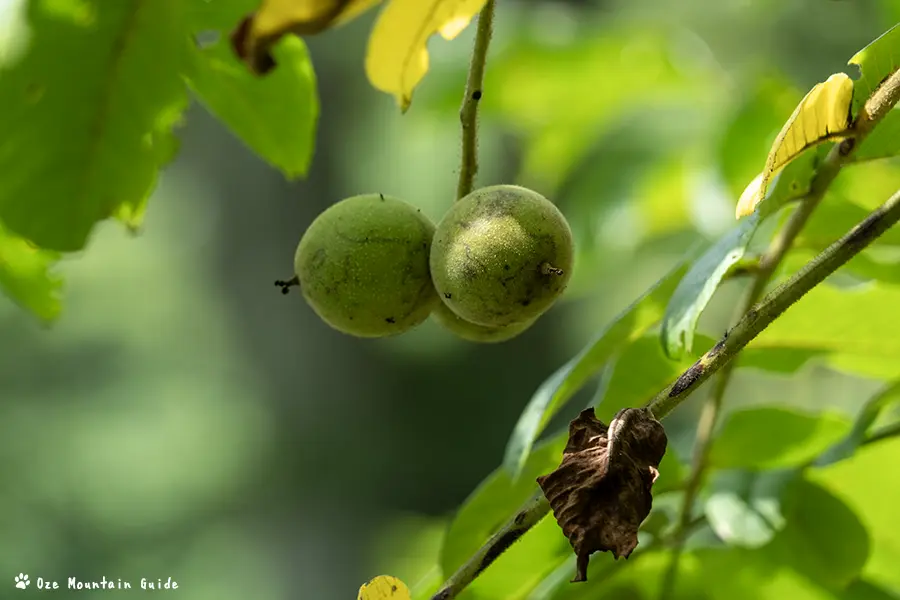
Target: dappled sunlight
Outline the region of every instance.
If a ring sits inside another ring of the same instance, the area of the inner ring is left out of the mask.
[[[0,0],[0,70],[18,61],[26,51],[30,38],[26,12],[27,6],[27,0]]]

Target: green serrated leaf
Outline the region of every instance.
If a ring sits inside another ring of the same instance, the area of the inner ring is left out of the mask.
[[[896,510],[900,503],[900,478],[891,475],[891,467],[900,463],[900,437],[864,446],[848,459],[822,468],[811,469],[808,473],[809,479],[827,489],[847,503],[861,519],[871,538],[871,552],[861,575],[868,581],[900,590],[900,572],[897,568],[897,561],[900,556],[900,513]]]
[[[705,515],[711,527],[722,540],[731,545],[753,548],[765,545],[774,537],[775,532],[765,519],[737,494],[729,491],[720,491],[711,493],[705,504]]]
[[[857,53],[847,62],[858,66],[861,74],[859,79],[854,83],[853,105],[853,114],[856,115],[862,106],[884,79],[900,66],[900,23],[890,29]]]
[[[852,156],[852,162],[862,162],[892,157],[900,155],[900,109],[895,108],[886,115],[863,141]]]
[[[263,78],[253,75],[237,58],[228,44],[221,42],[205,49],[196,49],[192,52],[186,79],[203,104],[246,144],[269,163],[278,168],[289,178],[305,175],[312,159],[319,108],[314,71],[304,42],[295,36],[285,37],[273,50],[280,67]]]
[[[753,470],[796,467],[810,461],[846,435],[851,430],[851,423],[844,417],[826,412],[817,415],[778,407],[762,407],[737,411],[730,414],[715,441],[710,456],[710,465],[716,468],[740,468]]]
[[[830,185],[826,201],[851,201],[867,210],[873,210],[881,206],[885,200],[895,193],[900,186],[900,161],[892,160],[870,161],[856,164],[846,170],[842,170],[841,175]]]
[[[787,525],[769,550],[773,559],[788,562],[798,571],[824,587],[834,590],[842,590],[860,575],[869,555],[871,544],[868,531],[852,508],[821,485],[802,479],[796,482],[786,497],[787,509]]]
[[[58,253],[41,249],[7,231],[0,225],[0,287],[9,298],[45,322],[53,321],[58,315],[61,309],[60,292],[63,282],[51,272],[52,265],[60,258]]]
[[[82,249],[95,223],[116,215],[135,218],[155,185],[162,160],[171,156],[171,147],[165,140],[174,115],[186,104],[186,89],[179,75],[186,44],[187,27],[182,0],[59,0],[55,2],[30,2],[28,13],[32,43],[21,60],[0,73],[0,170],[5,174],[0,182],[0,217],[10,230],[50,250],[71,251]]]
[[[869,214],[868,210],[856,203],[842,198],[829,195],[817,208],[796,240],[796,245],[801,247],[810,248],[819,251],[829,246],[866,218]],[[895,227],[888,230],[873,243],[872,247],[879,246],[900,246],[900,228]],[[882,197],[881,202],[886,198]]]
[[[900,303],[900,286],[883,283],[873,283],[860,288],[840,289],[827,285],[817,286],[765,329],[748,347],[760,349],[778,347],[818,349],[828,352],[827,361],[836,368],[854,373],[880,378],[892,378],[900,376],[900,320],[892,317]]]
[[[711,247],[693,264],[688,272],[680,282],[668,304],[662,321],[661,336],[662,342],[668,356],[675,359],[692,350],[694,331],[701,314],[711,299],[728,269],[743,257],[748,243],[757,229],[761,219],[760,212],[755,212],[747,218],[742,220]]]
[[[731,546],[758,548],[765,546],[784,528],[786,522],[781,508],[783,491],[796,476],[795,472],[767,471],[756,473],[745,471],[723,471],[716,473],[710,484],[710,491],[703,508],[709,525],[719,538]]]
[[[519,474],[535,440],[558,410],[592,377],[598,373],[620,348],[640,337],[660,319],[666,302],[686,268],[680,263],[659,281],[639,299],[617,317],[590,343],[575,357],[550,376],[537,390],[522,413],[508,442],[503,464],[515,477]]]
[[[261,0],[193,0],[187,4],[188,17],[193,33],[212,31],[218,31],[229,34],[238,24],[242,18],[259,8]]]

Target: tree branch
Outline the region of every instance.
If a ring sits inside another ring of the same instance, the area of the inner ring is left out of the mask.
[[[843,166],[849,162],[852,154],[878,122],[892,109],[900,96],[900,72],[895,72],[870,98],[861,110],[853,129],[853,137],[841,141],[833,147],[818,169],[811,183],[809,194],[804,198],[787,223],[778,233],[767,250],[754,265],[753,282],[738,313],[743,316],[759,301],[768,286],[775,272]],[[728,362],[718,376],[712,394],[703,407],[699,418],[691,471],[685,486],[685,493],[674,538],[675,545],[671,558],[663,577],[660,599],[667,600],[673,592],[683,545],[697,495],[702,488],[714,431],[720,417],[725,395],[734,372],[735,362]]]
[[[767,326],[803,296],[864,249],[900,219],[900,190],[843,237],[821,253],[793,276],[767,295],[761,302],[753,304],[725,337],[673,382],[646,403],[658,420],[665,417],[713,374],[724,367]],[[767,267],[772,275],[780,260],[771,260],[780,253],[782,257],[855,147],[900,98],[900,69],[881,85],[863,107],[855,123],[853,135],[834,146],[816,173],[807,198],[800,206],[766,253],[771,257],[765,267],[760,260],[760,272]],[[550,512],[550,506],[543,494],[539,491],[452,575],[431,600],[452,600],[498,557]],[[466,103],[472,92],[468,85],[461,115],[464,125],[464,157],[458,192],[464,189],[466,145]],[[766,286],[758,272],[754,287],[759,289],[760,296]],[[471,128],[472,150],[468,153],[474,158],[474,124]],[[896,434],[891,426],[879,438]],[[493,0],[489,0],[484,10],[492,9]],[[473,105],[471,123],[475,121],[474,114],[477,107]],[[470,170],[470,188],[475,172]],[[483,75],[483,62],[479,81]],[[482,25],[480,16],[479,33]]]
[[[465,92],[460,111],[460,119],[462,131],[462,155],[457,190],[457,199],[461,199],[473,190],[475,177],[478,170],[477,149],[477,116],[478,106],[483,94],[483,80],[488,49],[493,31],[493,22],[495,7],[495,0],[488,0],[479,14],[475,41],[468,74]]]
[[[754,305],[722,339],[674,382],[655,396],[647,405],[659,420],[667,415],[701,384],[726,364],[773,321],[818,284],[864,249],[900,219],[900,191],[888,200],[842,238],[830,246],[789,279],[772,291],[760,302]]]
[[[510,519],[471,557],[449,578],[431,600],[450,600],[454,598],[497,558],[515,542],[519,540],[523,535],[547,515],[550,509],[549,504],[542,493],[538,492],[524,504],[522,508]]]
[[[820,254],[795,275],[774,290],[746,313],[727,335],[675,381],[660,392],[646,404],[660,420],[667,415],[704,381],[724,366],[755,337],[795,302],[861,251],[900,220],[900,192],[898,192],[842,238]],[[454,573],[431,600],[452,600],[503,552],[550,512],[549,503],[539,491],[477,551],[473,556]]]

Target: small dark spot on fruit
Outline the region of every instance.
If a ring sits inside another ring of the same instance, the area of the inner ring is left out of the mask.
[[[508,271],[509,269],[510,271],[510,266],[509,264],[505,264],[504,266],[504,270]]]
[[[393,317],[389,317],[385,319],[386,322],[390,324],[395,324],[396,321],[395,320]]]
[[[527,300],[523,300],[519,303],[524,307],[526,307],[530,305],[530,300],[526,299]]]
[[[384,195],[380,193],[379,192],[379,197],[381,201],[385,201]]]
[[[452,298],[452,294],[450,293],[445,293],[444,296],[446,299],[450,299]]]
[[[396,585],[392,585],[391,588],[392,593],[397,591],[397,589],[398,589]]]

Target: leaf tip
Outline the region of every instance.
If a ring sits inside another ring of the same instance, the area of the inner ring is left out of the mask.
[[[760,173],[750,182],[742,193],[736,206],[735,213],[736,221],[744,217],[752,214],[765,192],[765,182],[764,173]]]
[[[468,26],[472,18],[470,15],[458,15],[441,25],[438,30],[440,35],[447,41],[453,40],[456,37]]]

